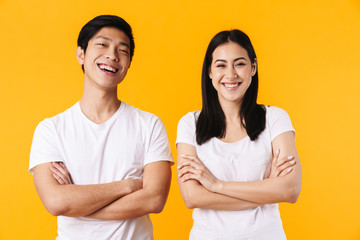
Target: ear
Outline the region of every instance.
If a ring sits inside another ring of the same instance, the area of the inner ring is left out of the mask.
[[[79,46],[78,46],[76,50],[76,56],[80,65],[84,65],[84,56],[85,54],[83,49]]]
[[[257,68],[257,60],[255,57],[254,62],[253,64],[252,62],[251,76],[254,76],[256,74]]]
[[[212,79],[212,75],[210,67],[209,66],[208,75],[209,73],[209,78]]]

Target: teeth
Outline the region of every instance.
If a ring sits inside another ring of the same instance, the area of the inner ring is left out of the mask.
[[[111,66],[103,65],[99,65],[100,69],[109,71],[115,73],[117,72],[117,69],[115,68],[109,67]]]
[[[224,83],[225,87],[233,88],[237,86],[238,86],[239,83],[230,84]]]

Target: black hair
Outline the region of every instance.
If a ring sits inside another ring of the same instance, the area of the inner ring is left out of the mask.
[[[99,31],[104,27],[113,27],[118,29],[122,31],[126,34],[129,39],[130,43],[130,62],[134,54],[135,45],[134,40],[132,29],[130,25],[126,21],[120,17],[113,15],[101,15],[94,18],[84,25],[80,32],[78,37],[77,44],[79,46],[86,52],[89,40]],[[84,69],[82,65],[83,71]]]
[[[213,53],[216,48],[221,45],[229,42],[233,42],[238,44],[246,50],[252,64],[256,63],[256,54],[249,38],[245,33],[236,29],[229,31],[224,31],[220,32],[213,37],[208,46],[205,56],[202,72],[202,100],[203,104],[201,112],[196,123],[196,140],[199,145],[203,144],[213,137],[221,138],[225,137],[226,131],[225,115],[220,105],[217,92],[213,86],[209,74],[210,67],[213,59]],[[256,73],[252,77],[252,81],[245,94],[242,101],[240,111],[240,120],[248,135],[252,141],[256,140],[260,133],[265,129],[266,111],[263,105],[257,104],[258,84],[258,72],[256,68]]]

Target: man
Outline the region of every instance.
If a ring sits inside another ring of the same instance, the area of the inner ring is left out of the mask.
[[[119,16],[103,15],[95,18],[86,24],[79,34],[76,54],[84,72],[84,91],[81,100],[64,112],[41,122],[35,132],[31,149],[29,171],[34,174],[34,184],[44,206],[53,215],[58,216],[58,239],[153,239],[152,225],[148,214],[162,212],[170,188],[172,158],[166,131],[160,119],[154,115],[135,108],[119,100],[117,94],[117,85],[125,78],[134,53],[134,43],[131,26]]]

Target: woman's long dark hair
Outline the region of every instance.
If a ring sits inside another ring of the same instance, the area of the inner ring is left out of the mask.
[[[213,137],[221,138],[225,137],[226,129],[225,116],[219,102],[217,92],[213,86],[209,74],[210,67],[213,59],[213,51],[219,46],[230,41],[238,44],[246,50],[250,59],[252,64],[256,62],[256,54],[249,38],[246,34],[237,29],[229,31],[223,31],[215,35],[210,42],[205,55],[202,72],[202,101],[203,103],[202,110],[196,123],[196,140],[199,145],[203,144]],[[244,96],[240,110],[240,115],[241,123],[244,127],[248,135],[252,141],[256,140],[259,135],[265,128],[266,109],[261,105],[257,104],[258,82],[258,72],[256,68],[256,72],[252,79],[251,83]]]

